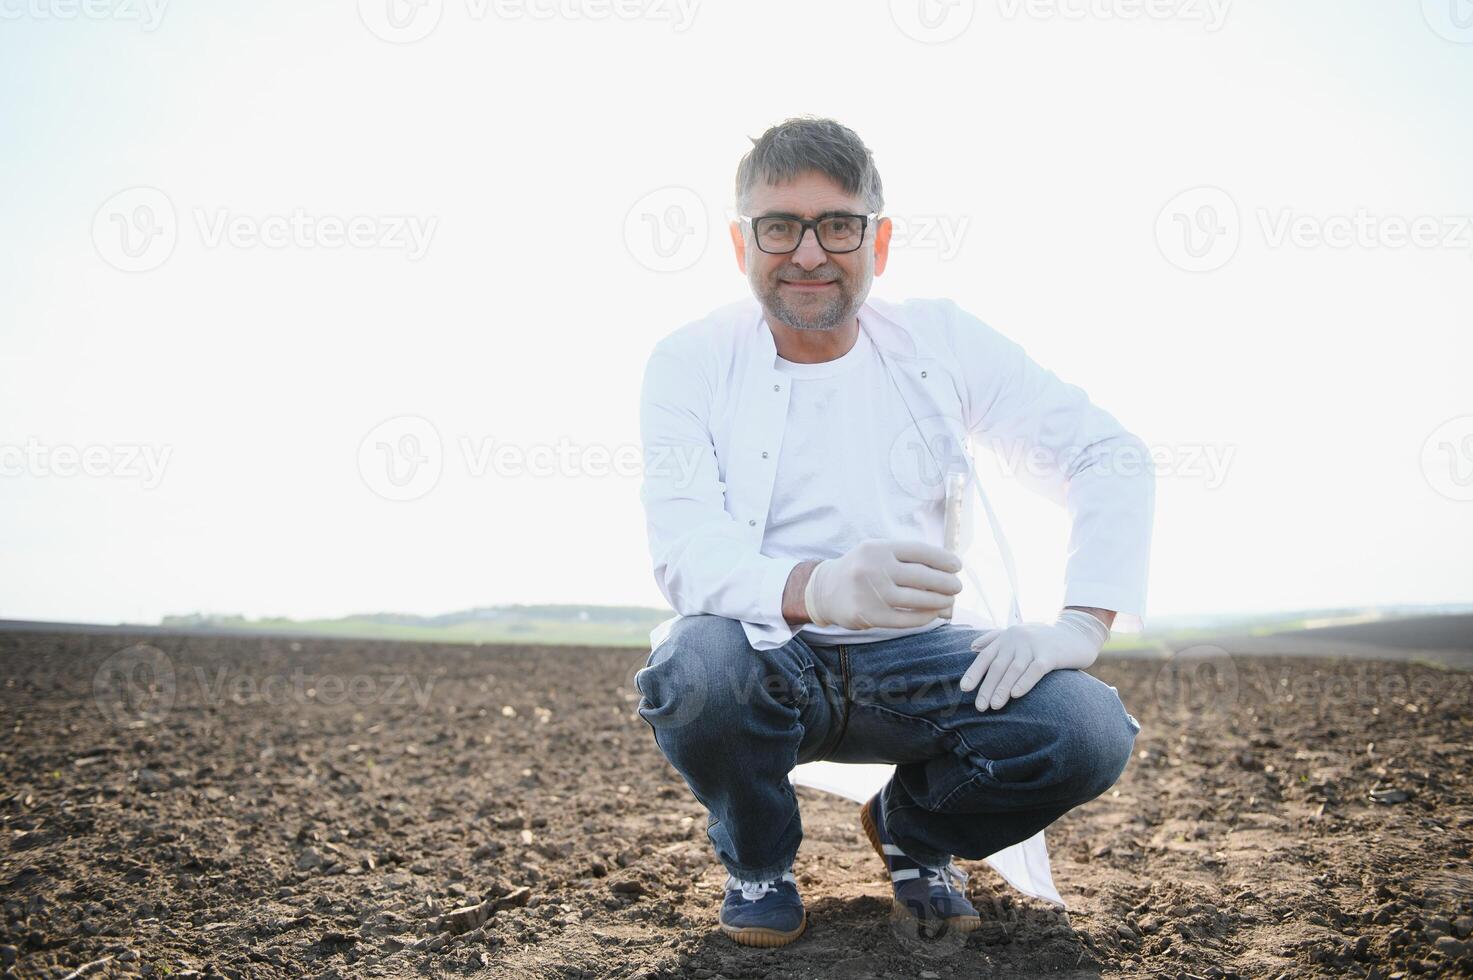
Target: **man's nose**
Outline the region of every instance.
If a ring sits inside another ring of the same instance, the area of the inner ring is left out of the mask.
[[[797,264],[805,270],[810,272],[827,261],[827,254],[820,246],[817,239],[816,230],[810,228],[803,231],[803,235],[797,248],[792,254],[792,261]]]

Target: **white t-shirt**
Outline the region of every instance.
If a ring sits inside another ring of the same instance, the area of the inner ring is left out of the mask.
[[[789,406],[761,553],[771,557],[810,559],[839,557],[864,538],[903,538],[942,544],[944,533],[944,501],[924,500],[905,490],[891,472],[892,446],[914,423],[862,324],[855,343],[844,356],[822,363],[796,363],[777,356],[774,367],[791,377]],[[933,629],[948,621],[939,617],[920,627],[852,630],[841,627],[804,625],[799,632],[807,642],[822,644],[874,642]]]

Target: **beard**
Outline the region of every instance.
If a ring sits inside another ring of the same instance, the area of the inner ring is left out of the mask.
[[[772,273],[769,279],[760,283],[754,280],[752,285],[767,316],[798,330],[834,330],[847,323],[864,303],[872,280],[872,268],[865,262],[857,282],[849,280],[841,271],[833,270],[807,277],[784,270]],[[781,285],[781,275],[787,275],[791,280],[813,282],[832,281],[835,288],[811,294],[801,294],[791,290],[785,292]]]

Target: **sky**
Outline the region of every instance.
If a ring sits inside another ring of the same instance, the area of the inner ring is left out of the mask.
[[[1466,0],[1321,0],[1255,5],[1227,0],[335,0],[265,0],[232,6],[164,0],[0,0],[0,618],[140,623],[189,612],[308,618],[387,610],[425,614],[500,603],[664,604],[652,575],[639,492],[638,393],[645,360],[660,337],[749,292],[726,235],[735,167],[754,137],[789,115],[828,115],[855,129],[875,154],[897,236],[875,297],[948,296],[1090,396],[1159,454],[1147,624],[1157,615],[1473,600],[1473,126],[1473,4]],[[1020,568],[1024,615],[1051,618],[1062,596],[1067,515],[978,460]]]

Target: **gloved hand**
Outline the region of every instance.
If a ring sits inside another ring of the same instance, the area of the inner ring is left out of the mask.
[[[949,616],[963,584],[957,574],[963,568],[959,556],[945,548],[918,541],[872,538],[860,542],[841,557],[821,561],[812,571],[804,592],[806,610],[813,625],[863,629],[878,627],[900,628],[924,625],[939,615]]]
[[[977,689],[975,704],[979,711],[1001,708],[1010,698],[1021,698],[1049,671],[1064,668],[1085,668],[1093,663],[1110,634],[1109,628],[1092,614],[1076,609],[1064,609],[1053,624],[1033,623],[986,631],[972,642],[971,650],[981,651],[960,680],[962,691]]]

